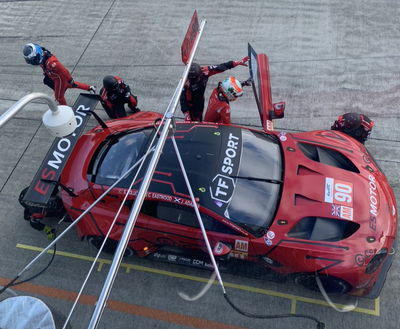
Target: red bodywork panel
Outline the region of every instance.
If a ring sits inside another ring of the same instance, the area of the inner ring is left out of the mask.
[[[259,78],[260,84],[260,89],[261,111],[260,115],[261,117],[261,121],[264,131],[269,131],[273,130],[273,125],[272,120],[270,120],[269,112],[273,110],[271,87],[270,78],[269,65],[268,58],[266,54],[257,54],[257,60],[259,68],[259,72],[260,76]]]
[[[374,255],[383,248],[391,250],[396,234],[397,220],[394,194],[385,177],[368,153],[364,146],[343,133],[322,130],[295,134],[274,132],[266,132],[279,138],[284,162],[283,185],[279,205],[272,223],[263,236],[257,238],[226,218],[217,215],[212,211],[201,206],[200,211],[230,228],[231,233],[208,231],[212,248],[220,241],[232,248],[230,256],[263,264],[282,274],[313,273],[328,274],[346,281],[352,287],[350,293],[364,296],[370,292],[379,276],[379,269],[371,274],[366,274],[366,267]],[[141,112],[125,119],[108,122],[109,129],[94,128],[80,139],[62,174],[61,183],[74,190],[78,197],[73,197],[62,191],[62,197],[65,207],[72,218],[76,218],[97,198],[108,188],[89,182],[87,175],[89,164],[96,150],[104,139],[111,133],[152,126],[160,114],[149,112]],[[145,256],[162,246],[171,245],[189,250],[206,251],[200,229],[168,222],[145,214],[140,214],[129,244],[140,256]],[[293,237],[288,234],[297,223],[304,217],[320,217],[341,220],[349,220],[359,225],[359,229],[349,237],[336,242],[316,241]],[[79,237],[105,235],[127,189],[116,188],[101,202],[77,225]],[[339,152],[354,164],[357,172],[346,170],[310,159],[300,148],[300,143],[322,147]],[[119,240],[130,211],[129,206],[124,206],[110,237],[115,240]],[[212,126],[216,124],[197,124],[198,126]],[[148,194],[147,200],[153,199],[153,194]],[[127,199],[133,200],[135,191]],[[192,141],[195,150],[196,142]],[[186,196],[179,196],[184,200]]]

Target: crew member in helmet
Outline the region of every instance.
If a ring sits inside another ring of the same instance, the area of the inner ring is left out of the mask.
[[[357,140],[361,143],[364,144],[368,137],[371,132],[374,125],[374,122],[365,115],[352,112],[354,113],[347,113],[343,115],[339,116],[330,129],[343,132],[347,134]]]
[[[193,62],[189,70],[188,77],[181,94],[180,101],[181,109],[185,117],[185,121],[202,121],[204,106],[204,96],[207,83],[210,76],[220,73],[233,68],[239,65],[246,66],[249,59],[248,56],[238,61],[231,61],[217,65],[207,66],[202,66]]]
[[[136,113],[140,111],[137,107],[137,97],[132,94],[129,86],[118,76],[113,76],[109,75],[104,77],[103,82],[103,88],[100,89],[101,103],[104,109],[108,115],[110,119],[122,118],[127,116],[125,108],[125,104],[128,104],[128,106],[133,113]]]
[[[61,106],[67,104],[64,96],[67,89],[72,88],[76,88],[88,91],[95,92],[97,87],[75,81],[68,70],[62,64],[49,50],[37,44],[29,43],[23,47],[23,55],[26,62],[32,65],[40,65],[43,70],[44,78],[43,83],[54,90],[55,98]]]
[[[221,82],[219,82],[217,87],[213,91],[210,97],[207,110],[203,121],[219,123],[231,124],[230,107],[230,102],[232,102],[243,95],[243,90],[242,86],[246,86],[250,85],[250,80],[245,81],[241,83],[241,82],[234,77],[230,76]]]

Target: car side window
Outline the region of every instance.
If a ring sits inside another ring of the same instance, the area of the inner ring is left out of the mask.
[[[148,201],[144,201],[142,208],[142,212],[148,215],[156,217],[163,220],[181,225],[192,227],[199,228],[199,224],[195,212],[192,208],[176,204],[166,202]],[[236,235],[241,235],[237,232],[223,224],[209,216],[205,214],[201,213],[202,220],[206,230],[218,232],[227,234]]]

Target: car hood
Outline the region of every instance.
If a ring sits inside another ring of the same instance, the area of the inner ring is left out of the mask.
[[[384,175],[363,145],[344,134],[331,131],[315,131],[306,133],[290,134],[281,133],[279,136],[282,143],[285,163],[284,185],[281,204],[276,219],[284,219],[288,221],[288,231],[294,228],[297,223],[304,218],[309,217],[327,218],[342,221],[350,221],[359,225],[353,236],[383,242],[388,238],[393,240],[396,234],[396,204],[393,192]],[[356,243],[354,239],[350,240],[344,237],[342,243]]]

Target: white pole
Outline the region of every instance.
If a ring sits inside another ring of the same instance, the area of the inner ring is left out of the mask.
[[[126,248],[134,227],[144,199],[149,186],[163,148],[169,133],[173,118],[179,99],[181,93],[188,74],[189,69],[193,60],[206,21],[204,19],[200,25],[200,29],[184,72],[171,101],[166,111],[164,126],[160,134],[159,140],[153,155],[151,159],[131,212],[122,236],[120,240],[105,282],[89,324],[88,329],[94,329],[98,327],[103,312],[114,282]]]

